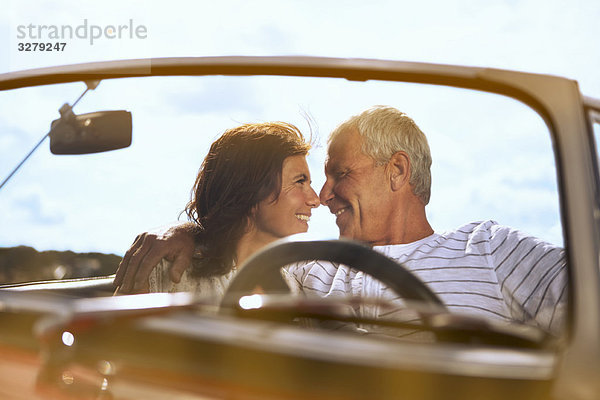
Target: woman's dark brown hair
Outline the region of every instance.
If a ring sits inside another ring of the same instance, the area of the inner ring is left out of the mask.
[[[237,244],[247,228],[252,210],[258,203],[270,197],[277,198],[281,189],[281,176],[283,161],[290,156],[307,154],[310,147],[299,130],[293,125],[282,122],[270,122],[266,123],[247,124],[228,130],[213,143],[199,170],[192,192],[192,197],[185,209],[185,213],[197,226],[196,238],[202,249],[202,261],[194,267],[193,274],[197,276],[212,276],[225,274],[231,270],[235,261],[235,252]]]

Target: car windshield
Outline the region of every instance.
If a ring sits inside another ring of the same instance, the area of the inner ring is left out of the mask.
[[[284,121],[296,125],[314,144],[307,158],[314,190],[318,193],[325,182],[324,165],[327,153],[327,137],[338,124],[374,105],[389,105],[409,115],[426,135],[433,155],[431,199],[426,208],[427,218],[438,235],[483,226],[508,226],[555,246],[563,247],[557,178],[551,135],[542,118],[532,109],[514,99],[484,92],[440,86],[378,81],[357,82],[334,78],[259,76],[163,76],[159,77],[105,79],[93,90],[88,91],[72,110],[77,115],[108,110],[126,110],[132,113],[132,145],[126,148],[96,154],[74,155],[53,155],[48,149],[48,138],[0,191],[0,283],[5,284],[114,274],[120,259],[140,232],[187,218],[183,212],[199,169],[211,143],[226,130],[248,122]],[[61,117],[58,111],[64,103],[72,104],[87,88],[81,81],[0,92],[0,179],[4,179],[49,129],[52,121]],[[478,267],[455,264],[454,269],[469,268],[471,295],[484,298],[481,306],[462,307],[460,311],[474,316],[495,319],[482,311],[509,286],[525,291],[528,276],[519,276],[521,284],[510,281],[518,274],[510,267],[496,283],[476,276]],[[312,211],[308,232],[316,238],[338,238],[336,218],[324,204]],[[446,304],[464,293],[464,274],[441,288]],[[437,264],[420,267],[418,261],[412,268],[420,280],[435,288]],[[522,309],[520,320],[531,325],[532,316]],[[488,293],[486,284],[498,286],[497,295]],[[487,258],[494,249],[481,250]],[[557,271],[547,270],[549,281]]]

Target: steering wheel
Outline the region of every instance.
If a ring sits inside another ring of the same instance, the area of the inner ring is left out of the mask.
[[[408,300],[416,300],[421,301],[444,308],[442,301],[421,281],[404,266],[363,244],[358,242],[346,239],[332,240],[310,240],[306,234],[298,234],[276,241],[255,254],[243,264],[238,273],[234,278],[225,293],[221,303],[221,307],[234,307],[243,296],[249,294],[258,286],[267,291],[275,289],[287,288],[280,274],[280,268],[287,265],[302,261],[321,260],[343,264],[354,269],[365,273],[380,281],[398,295]]]

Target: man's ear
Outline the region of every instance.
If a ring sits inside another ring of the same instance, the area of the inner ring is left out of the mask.
[[[391,187],[393,191],[399,190],[409,184],[410,180],[410,174],[411,168],[410,159],[407,153],[403,151],[398,151],[392,155],[388,163],[388,169]]]

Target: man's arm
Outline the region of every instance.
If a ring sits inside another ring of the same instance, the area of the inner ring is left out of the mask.
[[[194,232],[196,228],[194,224],[188,222],[175,225],[162,227],[139,235],[125,254],[119,266],[113,283],[119,293],[137,293],[148,292],[148,279],[151,272],[163,258],[171,261],[170,278],[178,284],[183,273],[191,263],[196,247]]]
[[[492,240],[490,249],[491,255],[502,293],[515,320],[523,322],[534,320],[539,326],[552,333],[559,333],[564,325],[564,312],[567,296],[568,278],[564,250],[559,247],[506,227],[496,226],[491,228]]]

